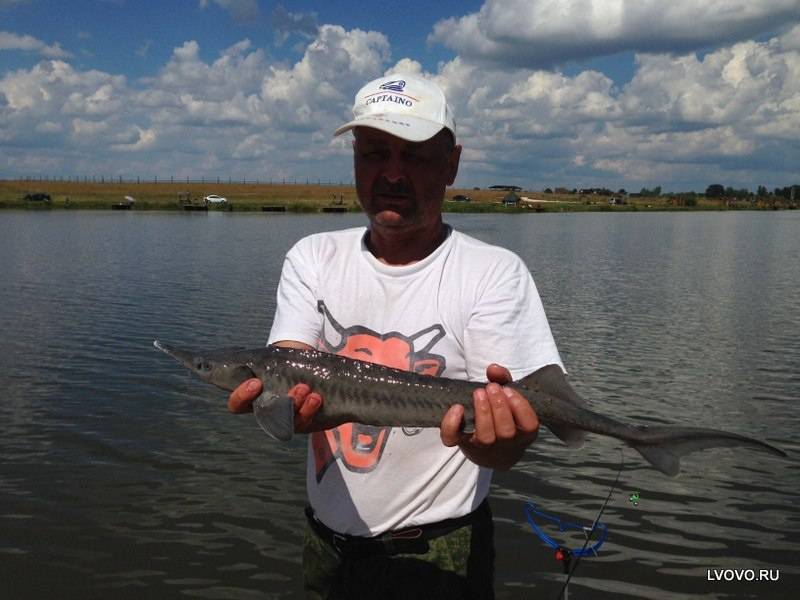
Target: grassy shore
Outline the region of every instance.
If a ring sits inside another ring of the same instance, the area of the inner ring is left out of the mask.
[[[260,211],[265,207],[283,207],[290,212],[317,212],[326,207],[337,207],[353,213],[360,210],[354,186],[328,185],[229,183],[109,183],[5,180],[0,182],[0,208],[109,209],[127,196],[135,198],[132,210],[183,210],[185,204],[202,205],[204,197],[212,193],[228,198],[228,206],[211,206],[210,210]],[[518,192],[520,198],[527,199],[515,207],[506,207],[501,204],[506,191],[448,189],[444,208],[445,212],[525,212],[695,210],[711,210],[793,208],[787,203],[778,203],[697,199],[695,205],[687,206],[685,200],[665,197],[648,197],[628,198],[625,205],[609,205],[610,197],[572,194],[547,194],[540,192]],[[50,202],[24,200],[25,194],[44,193],[52,197]],[[471,197],[469,202],[451,201],[457,194]]]

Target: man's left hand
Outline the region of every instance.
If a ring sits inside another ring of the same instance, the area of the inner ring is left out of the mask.
[[[473,462],[479,465],[499,470],[508,470],[520,459],[526,449],[537,437],[539,426],[538,417],[528,401],[516,391],[504,385],[513,381],[508,369],[492,363],[487,369],[487,378],[490,382],[483,388],[476,389],[473,394],[473,402],[475,413],[475,431],[467,434],[460,431],[464,407],[458,404],[451,406],[443,418],[441,425],[441,440],[447,446],[459,446],[464,454]]]

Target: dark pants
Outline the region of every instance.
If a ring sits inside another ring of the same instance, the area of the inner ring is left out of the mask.
[[[488,503],[484,503],[477,511],[471,523],[444,535],[428,540],[426,546],[413,553],[353,557],[341,554],[330,544],[319,536],[309,524],[306,528],[303,559],[304,565],[304,586],[306,597],[320,600],[395,599],[435,598],[444,600],[469,599],[481,600],[494,598],[493,584],[494,564],[493,525]]]

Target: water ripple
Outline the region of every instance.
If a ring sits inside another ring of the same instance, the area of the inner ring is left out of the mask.
[[[194,218],[181,215],[86,213],[0,213],[0,384],[5,393],[0,406],[0,597],[50,597],[56,588],[60,598],[113,597],[298,598],[305,489],[305,446],[302,438],[282,447],[266,440],[250,416],[231,416],[225,410],[225,394],[193,380],[151,348],[154,338],[200,347],[263,344],[274,310],[275,288],[285,251],[303,234],[361,224],[361,216],[222,215]],[[458,229],[517,251],[533,272],[573,384],[600,411],[633,423],[680,423],[719,427],[769,440],[797,456],[800,451],[800,262],[786,259],[800,254],[800,219],[796,213],[714,215],[534,215],[505,220],[502,216],[462,215],[448,217]],[[792,598],[800,568],[800,465],[743,449],[722,449],[686,457],[681,477],[670,480],[646,467],[636,452],[627,449],[619,485],[603,516],[610,534],[599,556],[584,559],[569,589],[576,598]],[[498,598],[555,597],[563,580],[560,566],[524,520],[523,505],[528,500],[573,522],[592,523],[616,476],[621,456],[616,442],[591,435],[582,450],[567,449],[545,431],[514,471],[497,474],[492,491],[496,530]],[[742,585],[706,580],[708,568],[779,568],[780,582]],[[627,499],[634,490],[641,496],[637,507]]]

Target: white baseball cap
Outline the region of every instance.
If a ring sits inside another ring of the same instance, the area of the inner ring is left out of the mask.
[[[453,114],[440,87],[433,82],[414,75],[394,73],[371,81],[358,91],[353,109],[354,119],[335,130],[334,137],[359,126],[371,127],[412,142],[421,142],[429,139],[445,128],[450,130],[455,141],[456,129]]]

